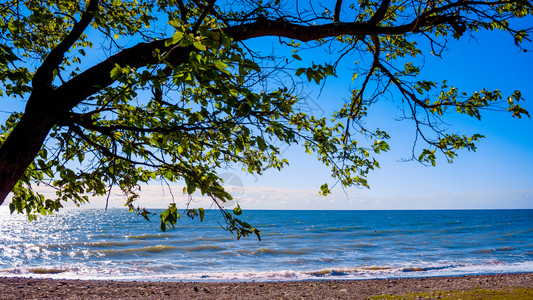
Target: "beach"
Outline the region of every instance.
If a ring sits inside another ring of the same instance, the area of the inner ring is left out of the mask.
[[[366,299],[382,295],[403,295],[413,293],[443,291],[499,290],[510,291],[531,292],[533,288],[533,273],[520,273],[518,274],[480,275],[470,276],[391,279],[353,280],[320,280],[264,282],[157,282],[135,281],[111,281],[44,279],[13,277],[0,278],[0,299]]]
[[[97,210],[70,210],[56,215],[44,217],[30,224],[21,217],[7,214],[0,218],[0,265],[0,299],[366,299],[394,295],[408,299],[407,294],[418,293],[414,298],[446,298],[446,291],[472,291],[483,297],[456,297],[451,299],[483,299],[487,290],[507,292],[500,299],[515,299],[525,288],[526,296],[517,299],[533,299],[533,210],[457,211],[247,211],[248,220],[263,227],[262,241],[251,238],[237,240],[219,227],[215,211],[207,211],[204,223],[186,220],[173,230],[164,232],[125,210],[115,210],[112,214]],[[426,294],[440,291],[445,294]],[[476,276],[472,274],[494,274]]]

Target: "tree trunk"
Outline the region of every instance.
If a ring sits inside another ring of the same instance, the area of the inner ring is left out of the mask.
[[[34,110],[25,113],[3,144],[0,147],[0,204],[2,204],[7,196],[39,152],[44,142],[55,122],[54,116],[46,113],[46,110]]]

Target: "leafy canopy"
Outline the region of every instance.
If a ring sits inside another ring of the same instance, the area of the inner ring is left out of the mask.
[[[2,126],[0,151],[6,148],[8,136],[27,118],[49,120],[34,128],[44,132],[35,154],[31,154],[23,173],[12,187],[11,211],[24,212],[33,220],[37,214],[48,214],[61,208],[65,200],[81,205],[93,196],[110,195],[112,187],[119,188],[126,198],[126,204],[132,211],[141,183],[185,181],[184,193],[190,195],[196,192],[209,196],[222,212],[229,230],[240,236],[260,233],[257,229],[237,218],[241,213],[240,206],[229,212],[222,205],[232,199],[216,171],[235,165],[250,173],[259,175],[268,169],[281,169],[289,163],[280,155],[280,146],[297,144],[331,168],[332,178],[343,186],[368,186],[366,174],[379,166],[374,155],[389,150],[387,132],[365,127],[364,120],[372,104],[386,97],[389,91],[400,92],[406,118],[415,122],[417,139],[424,144],[412,158],[434,166],[439,153],[452,162],[459,149],[474,150],[481,135],[465,136],[439,130],[439,120],[455,112],[480,119],[483,109],[502,109],[519,118],[529,113],[518,103],[523,100],[519,90],[504,99],[500,91],[482,90],[469,95],[446,82],[439,83],[419,76],[421,67],[417,58],[423,55],[442,55],[448,40],[476,34],[480,30],[503,30],[512,35],[517,46],[525,52],[531,28],[514,28],[517,18],[531,18],[532,6],[529,1],[400,1],[396,0],[307,2],[304,8],[298,1],[132,0],[5,0],[0,5],[0,95],[27,103],[25,111],[12,113]],[[357,85],[348,101],[331,116],[319,117],[299,110],[301,95],[297,88],[300,81],[323,84],[328,76],[335,76],[346,57],[362,57],[355,65],[353,77]],[[281,49],[290,51],[279,56],[264,56],[247,48],[248,39],[273,36]],[[300,53],[315,47],[330,50],[329,62],[318,63],[301,59]],[[161,230],[173,227],[179,218],[176,204],[172,203],[161,215]],[[45,185],[56,189],[56,199],[47,199],[34,190],[35,185]],[[203,219],[205,210],[190,208],[184,214]],[[320,189],[323,196],[331,192],[325,183]],[[150,213],[137,207],[138,212],[147,218]],[[419,46],[420,40],[429,45],[428,50]]]

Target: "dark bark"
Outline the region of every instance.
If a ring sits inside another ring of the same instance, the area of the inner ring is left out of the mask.
[[[370,24],[376,24],[383,20],[385,16],[391,1],[389,0],[383,0],[379,8],[377,9],[375,13],[372,17],[368,22]]]
[[[99,0],[91,0],[87,5],[86,11],[78,22],[74,25],[72,30],[49,54],[37,70],[32,80],[33,92],[28,101],[24,114],[21,119],[0,148],[0,205],[4,200],[39,152],[48,134],[53,127],[71,107],[66,106],[53,92],[52,86],[53,72],[62,62],[65,54],[79,38],[93,19],[94,13],[98,8]]]
[[[335,7],[334,12],[333,22],[337,23],[340,22],[340,15],[342,4],[342,0],[337,0],[336,3]]]
[[[52,83],[53,77],[53,72],[62,62],[65,54],[79,38],[90,24],[93,19],[95,10],[97,12],[99,0],[92,0],[88,3],[86,12],[84,13],[79,22],[74,25],[71,32],[52,50],[37,70],[33,78],[32,83],[34,90],[41,88],[48,89]]]
[[[46,110],[32,109],[26,112],[0,148],[0,204],[1,204],[37,155],[51,129],[57,120],[57,116]]]

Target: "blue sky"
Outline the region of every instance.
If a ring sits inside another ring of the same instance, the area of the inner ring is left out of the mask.
[[[271,170],[260,176],[247,175],[236,169],[223,171],[227,188],[244,209],[480,209],[533,208],[533,120],[527,118],[517,119],[504,112],[485,112],[481,121],[465,116],[450,115],[447,119],[450,131],[465,134],[481,133],[487,137],[479,142],[477,152],[462,151],[451,165],[441,158],[435,167],[427,167],[415,162],[401,162],[410,156],[414,138],[413,124],[394,120],[401,115],[396,104],[387,98],[373,108],[368,123],[387,131],[391,136],[391,151],[377,157],[382,167],[369,174],[370,189],[334,187],[332,196],[324,197],[318,195],[319,186],[325,182],[333,184],[328,169],[317,161],[314,156],[305,154],[297,145],[281,149],[291,165],[281,171]],[[474,40],[466,37],[458,41],[451,41],[443,59],[426,55],[423,75],[438,82],[446,79],[451,84],[469,93],[483,89],[500,89],[505,97],[517,89],[521,91],[524,98],[523,106],[533,113],[533,54],[519,52],[508,35],[500,32],[483,32]],[[350,87],[355,87],[351,80],[352,74],[345,70],[335,80],[330,78],[320,94],[318,87],[312,84],[307,85],[309,95],[308,102],[314,112],[328,114],[350,96]],[[138,204],[157,207],[167,204],[168,189],[158,186],[151,186],[144,189],[145,195]],[[173,189],[177,201],[185,201],[179,186]],[[208,206],[209,200],[196,195],[197,206]],[[270,41],[265,42],[259,39],[254,41],[255,46],[268,48]],[[301,56],[325,58],[323,53],[317,52]],[[400,100],[398,95],[392,95],[395,101]]]
[[[337,186],[329,197],[318,196],[319,186],[326,182],[332,185],[328,169],[297,146],[292,146],[282,153],[290,162],[290,166],[281,171],[269,171],[260,177],[245,174],[237,170],[226,170],[227,186],[244,209],[465,209],[488,208],[533,208],[533,120],[528,118],[514,119],[509,114],[500,112],[485,112],[481,121],[464,116],[452,116],[448,119],[450,131],[465,134],[481,133],[487,137],[478,144],[477,152],[461,152],[452,165],[441,158],[435,167],[427,167],[415,162],[399,162],[410,156],[414,133],[412,124],[393,120],[401,115],[396,104],[388,99],[373,107],[368,123],[387,131],[391,136],[389,153],[378,156],[381,168],[372,172],[368,178],[371,189],[348,188],[344,190]],[[484,88],[501,90],[504,96],[518,88],[526,100],[522,105],[533,114],[533,54],[519,52],[508,35],[500,32],[483,32],[474,40],[465,37],[458,41],[451,41],[442,59],[426,54],[423,75],[436,81],[447,80],[451,84],[470,93]],[[355,87],[351,80],[351,73],[342,69],[337,78],[329,80],[320,94],[318,87],[312,84],[307,85],[312,105],[328,114],[350,96],[349,87]],[[165,207],[170,200],[166,188],[156,185],[144,187],[139,205],[151,207]],[[5,111],[20,110],[19,106],[13,106],[2,98],[0,110]],[[124,201],[114,194],[110,207],[122,207]],[[185,201],[179,185],[173,188],[177,201]],[[94,199],[92,206],[103,206],[103,199]],[[208,202],[198,196],[199,205],[206,206]],[[324,58],[324,52],[317,52],[316,57]],[[263,41],[255,39],[254,44],[261,46]],[[400,95],[391,95],[396,102]],[[345,60],[346,66],[350,64],[350,60]]]
[[[414,138],[413,124],[393,120],[401,114],[392,101],[385,100],[371,111],[369,122],[386,131],[392,136],[390,142],[391,152],[377,157],[382,167],[369,175],[370,190],[351,188],[343,190],[337,187],[327,201],[318,196],[313,205],[302,201],[295,201],[289,208],[338,209],[420,209],[489,208],[533,208],[533,120],[526,118],[518,119],[505,112],[484,112],[481,121],[462,115],[452,115],[446,118],[450,131],[468,135],[479,133],[487,136],[479,142],[477,152],[462,151],[451,165],[441,158],[435,167],[427,167],[415,162],[400,162],[410,156]],[[465,37],[458,41],[452,40],[442,58],[426,55],[423,75],[438,82],[444,80],[469,93],[483,89],[501,89],[504,98],[518,88],[526,100],[521,105],[533,112],[533,54],[520,52],[506,32],[482,32],[475,40]],[[296,146],[292,146],[284,154],[292,164],[282,172],[272,171],[260,177],[245,176],[235,171],[243,180],[243,184],[251,190],[255,187],[271,187],[287,189],[284,191],[315,189],[316,195],[319,186],[325,182],[333,183],[329,178],[327,169]],[[348,99],[351,74],[347,72],[328,82],[319,97],[315,87],[311,96],[322,109],[329,111],[340,103],[339,98]],[[278,202],[291,200],[280,195],[278,200],[271,199],[271,203],[253,203],[254,208],[275,208]],[[394,100],[399,100],[399,95],[393,95]]]

